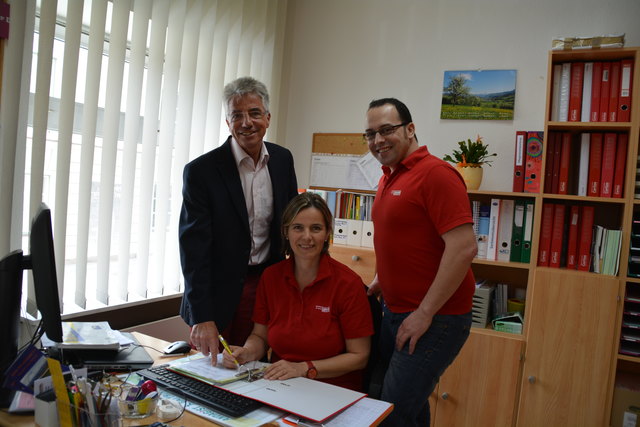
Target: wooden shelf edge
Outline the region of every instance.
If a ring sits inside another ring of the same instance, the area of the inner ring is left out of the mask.
[[[494,336],[511,339],[524,342],[525,340],[524,335],[520,334],[516,334],[496,331],[492,329],[489,325],[487,328],[471,327],[471,333],[488,336]]]
[[[471,264],[479,264],[484,265],[499,266],[527,270],[531,267],[531,263],[511,262],[502,261],[474,258]]]
[[[607,275],[598,273],[582,271],[575,270],[563,268],[545,267],[537,266],[536,269],[541,270],[545,270],[560,271],[564,273],[568,273],[577,275],[581,275],[587,277],[598,277],[610,279],[629,279],[629,278],[611,275]]]
[[[627,58],[634,59],[638,52],[638,47],[624,47],[620,48],[601,48],[578,50],[551,50],[549,56],[551,62],[567,62],[578,61],[582,62],[600,60],[615,60],[623,58]]]
[[[621,354],[617,354],[617,359],[623,361],[640,364],[640,357],[635,357]]]
[[[602,132],[603,128],[610,131],[627,131],[631,129],[632,123],[630,122],[566,122],[548,121],[547,124],[549,130],[598,130]]]
[[[575,195],[553,194],[546,193],[542,195],[544,199],[554,199],[570,201],[578,201],[588,203],[588,202],[595,203],[603,203],[618,204],[623,205],[627,202],[625,198],[613,198],[601,197],[581,196]]]
[[[525,198],[535,198],[541,195],[538,193],[513,192],[501,191],[478,190],[467,190],[468,195],[478,195],[495,196],[504,197]]]

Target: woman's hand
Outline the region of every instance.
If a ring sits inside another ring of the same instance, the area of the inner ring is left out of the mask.
[[[227,351],[223,351],[223,366],[226,368],[237,368],[236,361],[241,365],[247,362],[252,360],[248,350],[244,347],[234,346],[229,346],[233,354],[229,354]]]
[[[281,360],[274,363],[265,370],[264,378],[270,380],[283,380],[296,377],[305,377],[309,366],[304,362],[290,362],[285,360]]]

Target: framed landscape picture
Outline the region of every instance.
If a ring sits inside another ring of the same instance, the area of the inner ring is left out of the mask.
[[[513,120],[513,116],[515,96],[516,70],[487,70],[477,71],[467,70],[463,71],[445,71],[444,76],[441,113],[440,119],[479,120]]]

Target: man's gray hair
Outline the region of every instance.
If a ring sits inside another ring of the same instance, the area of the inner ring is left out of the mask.
[[[224,87],[223,98],[225,110],[228,113],[229,104],[232,99],[237,96],[242,96],[248,94],[254,94],[260,97],[265,109],[265,113],[269,111],[269,95],[266,86],[261,82],[251,77],[241,77],[229,83]]]

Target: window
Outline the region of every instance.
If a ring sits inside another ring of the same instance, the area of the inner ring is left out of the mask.
[[[280,34],[285,12],[284,1],[226,0],[217,1],[115,0],[58,1],[56,11],[54,1],[22,2],[12,5],[12,17],[25,13],[27,24],[24,28],[12,21],[12,37],[24,36],[24,45],[34,47],[28,58],[21,50],[7,51],[4,62],[19,61],[32,72],[26,84],[20,73],[7,72],[7,80],[13,79],[19,90],[9,100],[6,107],[28,105],[28,111],[13,124],[2,115],[2,142],[14,144],[15,173],[0,173],[0,188],[12,188],[11,209],[0,211],[0,223],[12,225],[0,230],[0,236],[12,236],[9,250],[22,248],[27,253],[30,219],[42,200],[52,209],[58,277],[65,313],[178,293],[182,289],[177,237],[177,223],[181,204],[182,170],[186,162],[219,145],[228,135],[221,98],[224,84],[240,76],[251,75],[266,83],[272,92],[278,88],[272,76],[279,76]],[[18,239],[11,231],[17,225],[22,232]]]

